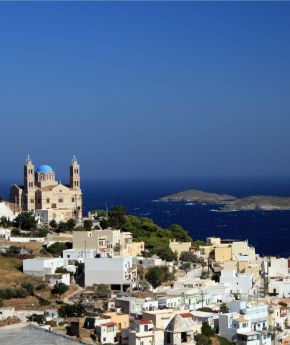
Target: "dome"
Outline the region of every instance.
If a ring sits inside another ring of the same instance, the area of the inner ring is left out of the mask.
[[[36,173],[54,173],[53,169],[48,165],[42,165],[38,167],[36,171]]]

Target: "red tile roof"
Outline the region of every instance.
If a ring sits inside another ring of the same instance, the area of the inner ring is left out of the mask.
[[[187,312],[188,313],[183,313],[179,314],[181,317],[186,318],[193,318],[193,315],[191,313]]]
[[[136,322],[139,324],[143,325],[146,324],[150,324],[153,322],[150,320],[137,320]]]
[[[111,327],[115,325],[117,325],[117,323],[113,322],[107,322],[109,323],[104,323],[100,325],[103,326]]]

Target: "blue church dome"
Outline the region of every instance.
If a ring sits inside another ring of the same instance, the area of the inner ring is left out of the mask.
[[[48,165],[42,165],[38,167],[36,171],[38,173],[54,173],[53,169]]]

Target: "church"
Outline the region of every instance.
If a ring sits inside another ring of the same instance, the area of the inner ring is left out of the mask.
[[[57,222],[66,221],[72,218],[79,222],[82,220],[82,193],[80,187],[80,166],[75,156],[73,158],[70,165],[70,183],[66,185],[56,181],[55,171],[48,165],[40,165],[35,171],[35,167],[30,156],[28,156],[24,165],[24,184],[20,186],[15,184],[10,187],[10,202],[18,205],[21,211],[31,211],[39,218],[40,223],[47,224],[53,219]]]

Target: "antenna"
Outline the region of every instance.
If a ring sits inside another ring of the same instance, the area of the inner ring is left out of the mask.
[[[106,218],[108,218],[108,206],[107,202],[105,203],[106,209]]]

